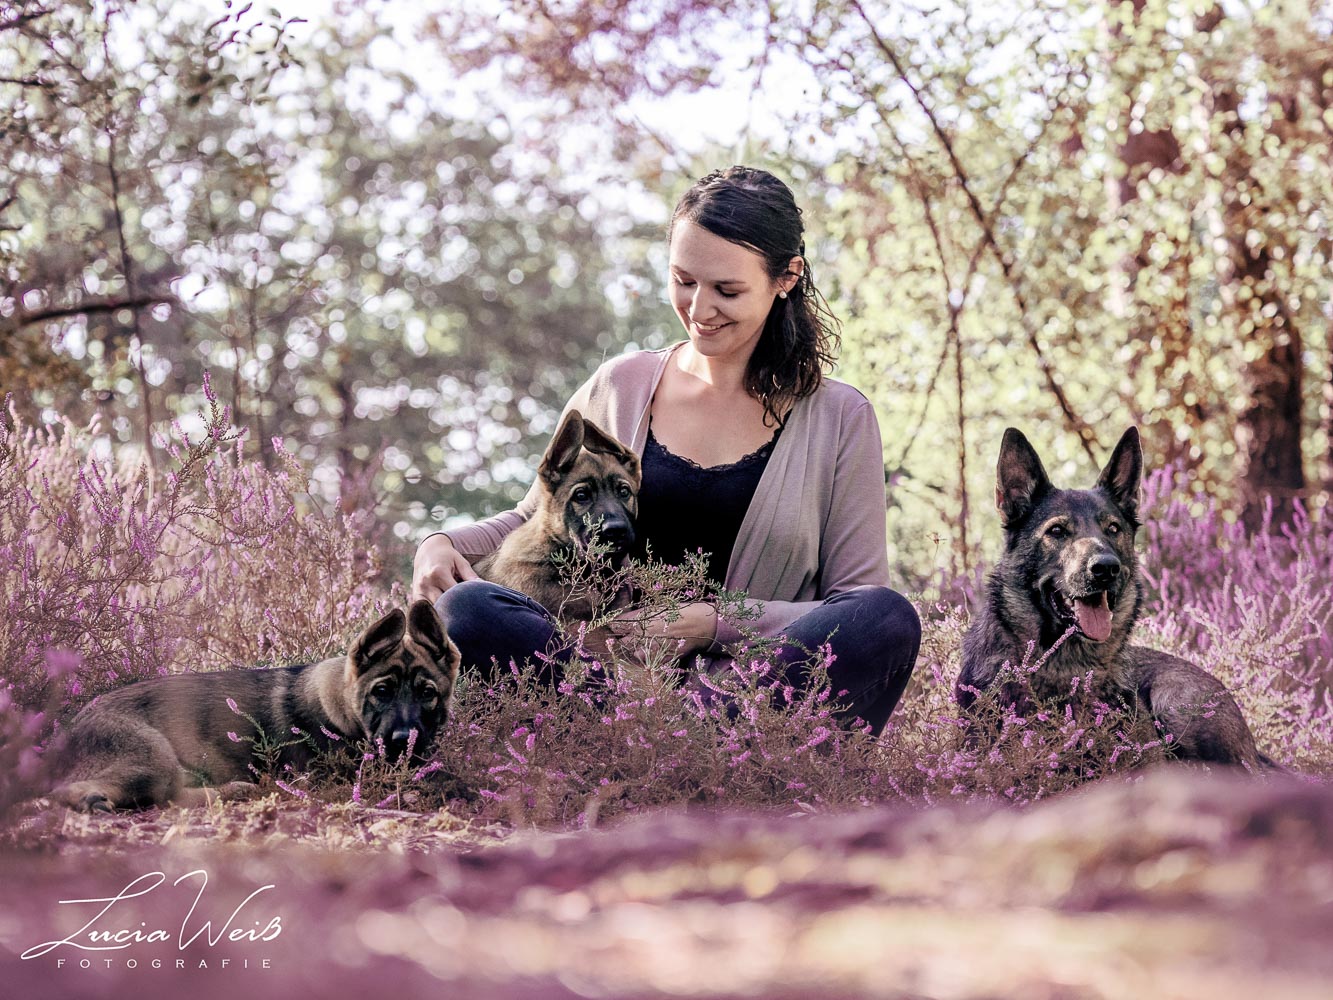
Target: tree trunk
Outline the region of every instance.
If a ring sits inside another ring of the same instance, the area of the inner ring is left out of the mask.
[[[1256,330],[1270,345],[1262,358],[1248,365],[1245,374],[1246,402],[1238,418],[1235,432],[1243,518],[1250,530],[1263,529],[1270,497],[1273,511],[1273,523],[1280,524],[1291,518],[1293,501],[1305,496],[1306,486],[1302,457],[1301,412],[1303,370],[1300,337],[1296,328],[1288,326]]]
[[[1238,326],[1242,336],[1263,344],[1263,355],[1246,366],[1242,376],[1244,400],[1235,425],[1237,488],[1243,520],[1252,531],[1264,527],[1271,497],[1274,525],[1290,519],[1293,502],[1307,491],[1302,458],[1302,348],[1300,332],[1273,275],[1271,250],[1258,236],[1262,193],[1253,178],[1253,161],[1244,144],[1245,130],[1260,125],[1246,122],[1239,112],[1242,97],[1231,78],[1210,79],[1211,115],[1232,142],[1226,153],[1222,222],[1228,249],[1226,263],[1219,273],[1222,298],[1233,312],[1244,311]],[[1107,181],[1113,209],[1121,207],[1134,197],[1132,180],[1145,166],[1178,171],[1183,150],[1170,130],[1130,132],[1123,122],[1127,139],[1118,151],[1128,173],[1119,183]],[[1189,350],[1192,317],[1187,298],[1171,301],[1158,320],[1169,328],[1158,331],[1168,356]],[[1209,35],[1222,25],[1225,15],[1218,4],[1196,19],[1194,29]],[[1129,260],[1123,263],[1132,281],[1143,261]],[[1142,0],[1129,0],[1137,16],[1144,7]],[[1181,285],[1187,295],[1188,280]]]
[[[1189,362],[1194,349],[1194,329],[1189,272],[1192,247],[1183,247],[1166,270],[1171,280],[1167,299],[1150,312],[1131,306],[1141,274],[1149,265],[1149,247],[1155,234],[1148,232],[1135,252],[1126,254],[1116,263],[1124,286],[1112,283],[1108,304],[1114,316],[1127,321],[1127,337],[1142,348],[1129,359],[1130,375],[1137,379],[1143,360],[1151,358],[1155,370],[1181,372],[1177,388],[1182,401],[1192,396],[1197,401],[1186,409],[1195,427],[1202,426],[1211,417],[1202,404],[1206,394],[1196,390],[1194,368]],[[1120,142],[1115,152],[1124,172],[1118,177],[1108,173],[1106,181],[1107,211],[1111,218],[1119,217],[1138,197],[1137,182],[1155,169],[1178,176],[1185,170],[1185,154],[1172,128],[1146,129],[1127,112],[1115,123]],[[1150,436],[1155,461],[1164,465],[1195,462],[1189,443],[1192,436],[1182,439],[1172,432]],[[1123,31],[1115,23],[1109,28],[1107,45],[1123,43]],[[1133,421],[1146,424],[1146,415],[1139,412],[1132,397],[1125,401]],[[1145,5],[1143,0],[1114,0],[1118,3],[1129,2],[1137,19]],[[1160,353],[1160,362],[1149,353]],[[1154,340],[1161,346],[1150,349]]]
[[[1244,400],[1236,425],[1238,490],[1243,521],[1253,531],[1290,520],[1294,502],[1307,492],[1302,453],[1302,394],[1303,372],[1301,333],[1288,309],[1274,275],[1271,251],[1259,236],[1258,215],[1266,208],[1256,202],[1259,189],[1252,179],[1253,163],[1242,138],[1247,125],[1240,114],[1241,96],[1229,82],[1218,81],[1213,88],[1213,113],[1220,117],[1225,133],[1235,140],[1228,153],[1225,176],[1229,186],[1222,199],[1223,226],[1229,245],[1230,275],[1224,275],[1224,297],[1231,309],[1247,313],[1239,325],[1241,335],[1263,344],[1263,354],[1245,367],[1242,380]],[[1271,501],[1271,522],[1266,514]]]

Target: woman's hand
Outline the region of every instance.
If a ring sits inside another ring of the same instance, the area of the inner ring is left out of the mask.
[[[411,590],[413,599],[426,599],[434,603],[443,592],[460,582],[480,578],[469,563],[454,547],[447,535],[438,534],[428,537],[418,548],[414,557],[413,577]]]
[[[616,638],[617,651],[643,665],[650,665],[664,653],[672,660],[700,652],[712,645],[717,629],[717,610],[712,604],[694,603],[682,607],[678,617],[671,621],[660,611],[649,614],[633,610],[619,616],[606,626]]]

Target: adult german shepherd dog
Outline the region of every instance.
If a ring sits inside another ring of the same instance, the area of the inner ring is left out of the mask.
[[[529,520],[508,534],[497,551],[478,561],[474,568],[481,578],[517,590],[537,601],[558,620],[585,621],[621,601],[614,575],[634,546],[641,473],[640,457],[574,409],[567,414],[545,452],[538,471],[539,494],[537,510]],[[591,574],[579,574],[575,565],[596,544],[604,553]]]
[[[446,635],[430,602],[418,599],[408,610],[394,609],[369,627],[346,654],[317,663],[280,668],[179,674],[135,683],[95,698],[75,718],[55,749],[60,783],[51,794],[56,801],[83,811],[110,811],[117,808],[144,808],[173,802],[198,806],[219,793],[230,798],[253,790],[251,765],[258,767],[257,748],[266,743],[276,749],[276,763],[304,771],[319,753],[364,741],[383,741],[387,758],[397,759],[412,745],[414,757],[428,750],[445,718],[459,664],[459,652]]]
[[[1036,698],[1069,699],[1076,677],[1093,676],[1094,693],[1105,700],[1116,699],[1146,710],[1173,739],[1174,754],[1181,758],[1243,766],[1276,766],[1256,750],[1254,738],[1237,704],[1221,682],[1197,666],[1172,655],[1128,644],[1143,601],[1134,547],[1143,459],[1138,431],[1131,426],[1122,437],[1092,490],[1059,490],[1052,485],[1035,450],[1016,428],[1005,431],[998,460],[996,498],[1005,533],[1004,555],[989,577],[987,602],[965,636],[956,699],[966,711],[995,680],[1003,664],[1020,665],[1030,643],[1039,657],[1072,627],[1074,631],[1031,678],[1032,693]],[[1024,694],[1005,685],[1001,700],[1023,702]]]

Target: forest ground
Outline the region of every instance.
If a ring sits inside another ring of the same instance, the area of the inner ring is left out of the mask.
[[[835,815],[658,810],[589,833],[514,832],[434,814],[268,800],[87,818],[60,810],[32,811],[11,830],[0,860],[0,977],[7,995],[29,997],[269,997],[354,995],[532,997],[1096,997],[1325,998],[1333,981],[1333,789],[1287,775],[1268,779],[1171,766],[1097,782],[1024,809],[989,806],[914,808],[886,805]],[[104,952],[77,951],[71,943],[23,961],[23,952],[81,930],[163,931],[162,939]],[[121,899],[85,927],[106,904],[60,901],[112,898],[133,883],[144,895]],[[270,940],[227,940],[221,929],[270,936],[275,916],[282,930]]]

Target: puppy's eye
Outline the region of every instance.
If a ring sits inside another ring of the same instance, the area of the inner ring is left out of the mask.
[[[571,494],[571,499],[576,503],[588,503],[592,498],[592,492],[590,488],[586,486],[579,486],[574,489]]]
[[[627,500],[633,497],[633,492],[628,484],[621,483],[617,488],[617,495],[622,499]]]
[[[391,684],[384,682],[380,682],[373,686],[370,692],[372,696],[382,699],[386,699],[392,696],[393,692],[393,688]]]
[[[1047,528],[1045,533],[1049,537],[1056,539],[1067,537],[1068,533],[1068,529],[1062,524],[1054,524]]]
[[[438,692],[432,685],[422,685],[417,688],[417,692],[416,696],[418,701],[424,704],[432,704],[438,699]]]
[[[1114,521],[1107,524],[1105,530],[1108,535],[1118,535],[1122,530],[1122,526],[1117,522]]]

